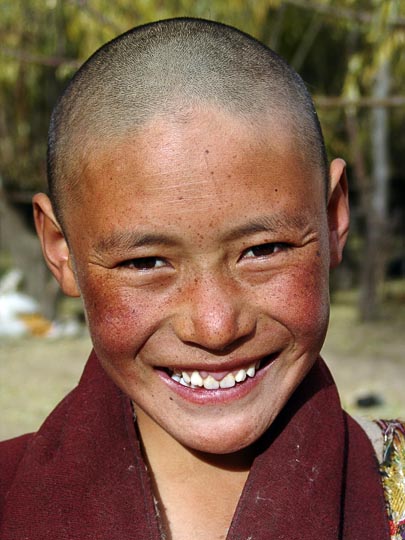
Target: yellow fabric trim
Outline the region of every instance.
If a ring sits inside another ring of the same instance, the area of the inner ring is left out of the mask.
[[[378,420],[375,422],[381,430],[384,439],[383,458],[380,467],[390,528],[391,540],[405,540],[405,423],[395,420],[390,421]]]

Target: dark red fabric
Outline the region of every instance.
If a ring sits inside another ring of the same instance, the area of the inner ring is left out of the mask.
[[[155,513],[150,479],[144,464],[132,418],[130,402],[107,377],[92,353],[79,386],[55,409],[36,435],[0,443],[1,497],[5,500],[0,536],[3,540],[159,540],[159,526]],[[234,517],[227,540],[388,540],[389,536],[383,495],[377,464],[371,444],[359,426],[342,412],[334,384],[323,362],[319,361],[296,392],[286,408],[266,435],[256,445],[257,455]]]
[[[252,469],[233,520],[229,538],[241,540],[249,537],[253,539],[286,540],[385,540],[390,539],[383,492],[377,462],[372,446],[362,429],[341,408],[335,384],[325,364],[320,360],[309,374],[288,405],[259,444],[259,454]]]

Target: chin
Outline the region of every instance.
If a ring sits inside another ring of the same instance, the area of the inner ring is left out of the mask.
[[[261,437],[267,428],[259,429],[256,427],[249,430],[244,429],[242,434],[239,430],[235,428],[231,431],[218,429],[212,435],[206,435],[197,434],[191,437],[178,439],[182,445],[194,451],[221,455],[235,453],[248,447]]]

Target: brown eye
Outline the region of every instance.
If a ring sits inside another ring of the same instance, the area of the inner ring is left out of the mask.
[[[165,261],[158,257],[140,257],[142,258],[137,258],[126,261],[120,264],[120,266],[141,271],[150,270],[160,268],[166,265]]]
[[[255,258],[266,257],[272,255],[276,253],[284,250],[288,248],[288,244],[284,243],[266,243],[260,245],[254,246],[245,251],[244,256],[250,258]]]

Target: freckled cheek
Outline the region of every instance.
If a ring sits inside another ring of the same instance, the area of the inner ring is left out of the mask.
[[[315,266],[301,266],[288,273],[280,275],[272,287],[272,300],[269,305],[274,317],[284,324],[297,337],[310,340],[323,339],[328,322],[329,314],[329,296],[327,275],[323,272],[318,271]]]
[[[102,287],[88,285],[82,292],[91,336],[97,352],[108,358],[123,356],[133,358],[151,334],[156,323],[151,307],[148,303],[128,292],[124,292],[107,286]]]

